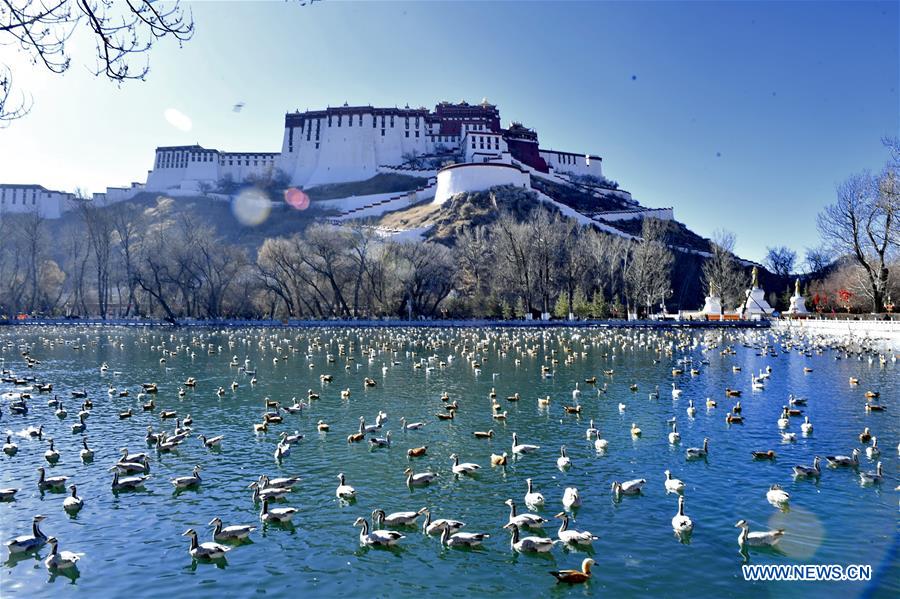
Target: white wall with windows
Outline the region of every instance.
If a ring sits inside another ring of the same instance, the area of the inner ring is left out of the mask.
[[[21,213],[38,213],[42,218],[54,219],[59,218],[68,208],[68,202],[72,198],[72,194],[47,189],[42,186],[33,184],[0,184],[0,214]]]

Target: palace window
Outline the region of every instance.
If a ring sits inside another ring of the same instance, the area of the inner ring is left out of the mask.
[[[362,126],[363,122],[363,116],[364,115],[360,114],[358,116],[358,125],[361,126]],[[352,116],[351,119],[352,121]]]
[[[394,126],[394,117],[395,116],[391,115],[390,120],[390,127],[393,128]]]
[[[319,149],[320,144],[318,143],[320,142],[316,142],[315,147],[315,149]]]
[[[332,118],[330,114],[328,117],[328,127],[331,127],[332,122]]]
[[[409,131],[407,131],[409,130],[405,131],[405,137],[408,138],[409,138]]]
[[[415,137],[418,138],[420,137],[420,133],[417,129],[415,132]]]
[[[353,119],[352,115],[349,115],[348,120],[348,126],[351,127],[352,127]],[[339,120],[339,127],[340,125],[340,118]]]
[[[384,137],[385,135],[385,129],[381,129],[381,136]]]

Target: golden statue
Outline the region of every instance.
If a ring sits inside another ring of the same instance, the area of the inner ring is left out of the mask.
[[[758,268],[759,267],[755,266],[752,269],[752,279],[751,288],[757,288],[759,287],[758,280]]]

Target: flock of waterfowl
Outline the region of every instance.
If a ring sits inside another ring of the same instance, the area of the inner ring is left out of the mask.
[[[467,431],[472,438],[499,443],[504,435],[510,444],[505,452],[484,451],[479,457],[492,468],[505,468],[513,460],[520,471],[528,471],[529,461],[553,460],[563,479],[574,463],[567,450],[577,439],[557,439],[553,448],[531,443],[516,431],[517,409],[528,404],[562,418],[579,418],[612,395],[632,397],[631,403],[618,402],[618,413],[638,413],[628,432],[635,442],[667,444],[676,449],[683,441],[677,425],[682,410],[690,420],[698,414],[692,398],[685,407],[680,400],[688,380],[704,376],[710,351],[733,357],[739,343],[764,358],[788,351],[806,357],[831,351],[836,359],[860,359],[886,367],[896,356],[870,349],[736,331],[711,337],[670,330],[630,332],[521,331],[513,330],[457,332],[454,337],[360,331],[358,338],[340,331],[327,341],[321,332],[208,332],[144,333],[138,342],[159,359],[161,381],[129,382],[125,365],[98,365],[97,381],[108,387],[105,394],[88,389],[63,389],[42,375],[42,349],[62,344],[83,350],[90,341],[46,336],[33,345],[7,341],[3,357],[1,418],[8,430],[3,450],[10,460],[31,460],[36,472],[35,485],[40,492],[69,490],[60,507],[72,515],[97,498],[78,496],[77,481],[66,475],[49,476],[45,468],[72,461],[54,440],[69,429],[80,441],[79,459],[86,465],[103,458],[93,477],[108,476],[111,494],[169,484],[177,492],[203,486],[204,463],[165,483],[152,477],[153,460],[190,442],[212,451],[228,451],[228,438],[208,419],[197,429],[189,412],[182,416],[179,401],[189,393],[215,395],[222,401],[243,387],[257,388],[257,368],[235,354],[241,346],[255,346],[271,355],[273,365],[297,372],[318,372],[319,390],[308,389],[300,398],[259,397],[260,419],[246,424],[246,434],[274,440],[268,448],[279,467],[296,457],[295,465],[303,464],[304,439],[315,433],[326,443],[365,444],[374,453],[399,449],[410,464],[403,473],[407,489],[426,487],[446,477],[477,477],[486,469],[455,451],[435,459],[447,469],[423,470],[415,464],[431,456],[429,439],[436,426],[454,426],[459,412],[482,411],[484,421],[498,427]],[[394,547],[419,527],[446,548],[477,548],[501,530],[507,531],[510,549],[519,553],[547,553],[559,545],[586,552],[599,535],[570,526],[585,501],[599,501],[595,486],[588,493],[569,484],[558,499],[548,500],[529,476],[520,501],[530,512],[519,511],[517,498],[497,497],[510,510],[508,516],[497,515],[497,531],[470,532],[461,520],[444,517],[432,519],[433,507],[391,512],[380,508],[346,523],[357,528],[361,546]],[[386,377],[391,369],[436,370],[463,359],[474,376],[491,376],[493,385],[486,397],[451,396],[423,397],[421,412],[431,411],[433,419],[408,414],[393,415],[390,397],[367,397],[359,410],[377,409],[373,424],[361,415],[353,422],[328,422],[316,414],[318,402],[351,402],[381,384],[378,378],[356,376],[363,362]],[[598,354],[610,366],[557,395],[530,396],[527,382],[482,374],[495,360],[540,360],[540,378],[548,379],[590,353]],[[641,495],[647,485],[658,485],[672,497],[671,528],[679,541],[689,540],[695,526],[704,526],[702,516],[695,521],[685,511],[690,487],[670,470],[644,464],[645,477],[606,481],[614,502]],[[270,477],[264,474],[244,481],[263,525],[287,525],[299,510],[288,505],[302,479],[296,476]],[[834,448],[849,448],[848,455],[824,455],[828,467],[856,469],[861,485],[880,486],[885,480],[878,443],[879,422],[875,416],[857,438],[866,450],[851,446],[857,439],[831,439]],[[749,453],[747,463],[776,460],[775,444],[790,446],[799,435],[812,436],[815,426],[804,409],[816,399],[788,396],[772,415],[770,442]],[[196,524],[209,523],[211,540],[202,542],[196,528],[185,530],[190,557],[218,561],[251,537],[260,525],[227,523],[211,512]],[[3,514],[24,528],[30,517],[32,531],[5,542],[9,553],[41,552],[49,545],[44,562],[49,570],[76,569],[80,554],[59,550],[60,540],[41,531],[46,515],[25,516],[11,509]],[[745,419],[741,398],[750,403],[778,372],[769,366],[746,379],[737,363],[731,367],[734,382],[704,402],[707,412],[715,413],[723,402],[732,403],[720,417],[729,426],[739,427]],[[637,382],[616,380],[616,356],[636,347],[653,352],[657,363],[671,363],[671,379],[644,389]],[[116,412],[122,444],[146,443],[146,451],[133,453],[123,446],[118,456],[96,455],[90,445],[91,415],[98,410]],[[202,352],[221,362],[223,384],[169,378],[168,361],[192,360]],[[670,390],[671,412],[663,439],[646,438],[640,425],[640,401],[662,402],[661,386]],[[777,545],[791,530],[753,530],[745,518],[737,521],[739,550]],[[603,433],[621,424],[602,421],[591,416],[583,436],[600,456],[625,449],[613,446]],[[334,498],[351,506],[367,490],[354,488],[336,465]],[[550,571],[559,582],[578,583],[590,580],[595,559],[587,557],[578,569]],[[877,388],[858,393],[859,409],[874,414],[896,409],[882,402]],[[715,459],[716,449],[708,437],[682,451],[684,462]],[[790,494],[776,481],[757,492],[778,509],[789,505]],[[796,480],[826,477],[819,455],[809,464],[795,464],[791,470]],[[341,365],[346,371],[341,380],[356,380],[356,388],[331,389]],[[38,423],[13,434],[18,416],[38,415]],[[555,535],[544,534],[548,511],[560,523]],[[0,500],[13,503],[20,488],[2,488]],[[851,402],[865,379],[854,377],[849,380]],[[28,439],[22,456],[14,436]],[[393,433],[391,421],[404,433],[400,442]],[[862,453],[872,464],[871,470],[861,467]],[[304,477],[303,485],[322,484]],[[124,343],[110,335],[110,344]]]

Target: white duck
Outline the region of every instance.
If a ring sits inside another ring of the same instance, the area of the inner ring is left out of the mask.
[[[65,476],[46,477],[45,471],[43,467],[38,468],[39,475],[38,486],[41,490],[48,489],[58,489],[64,486],[69,477]]]
[[[859,465],[859,456],[860,452],[858,448],[854,448],[851,453],[851,456],[838,455],[834,456],[826,456],[826,460],[831,467],[855,467]]]
[[[704,437],[703,447],[701,448],[692,447],[686,449],[685,454],[687,459],[695,459],[704,458],[708,456],[708,445],[709,439]]]
[[[571,466],[571,461],[567,454],[567,449],[564,444],[560,449],[560,456],[557,460],[557,467],[561,470],[565,470]]]
[[[677,388],[676,384],[677,383],[673,382],[671,383],[672,389],[672,397],[675,399],[679,398],[682,394],[682,389]]]
[[[49,570],[59,569],[60,570],[76,567],[77,562],[81,557],[77,554],[70,551],[58,551],[58,541],[55,537],[51,537],[46,540],[51,549],[50,553],[44,560],[45,567]]]
[[[263,498],[260,514],[260,518],[263,522],[286,523],[290,522],[293,516],[298,512],[298,508],[289,507],[269,508],[269,498]]]
[[[562,503],[567,510],[582,506],[582,501],[578,489],[575,487],[567,487],[564,492]]]
[[[392,546],[401,540],[406,537],[398,532],[390,530],[375,530],[369,531],[369,526],[368,521],[360,517],[354,522],[354,526],[361,526],[359,537],[361,545],[376,546]]]
[[[150,475],[144,475],[124,478],[120,478],[118,469],[114,469],[114,474],[112,482],[112,487],[113,491],[126,490],[142,488],[146,480],[150,478]]]
[[[784,530],[780,529],[750,533],[748,523],[742,519],[734,525],[742,529],[738,539],[739,545],[742,549],[749,547],[771,547],[777,544],[784,534]]]
[[[246,539],[252,532],[256,530],[256,527],[245,525],[236,525],[224,527],[222,520],[218,517],[214,517],[209,523],[210,526],[214,526],[213,538],[217,541],[238,541]]]
[[[33,517],[32,528],[32,535],[23,535],[6,542],[5,544],[10,554],[29,552],[39,549],[47,542],[48,538],[39,528],[39,523],[47,518],[42,515],[37,515]]]
[[[601,452],[605,451],[608,447],[608,441],[600,437],[599,430],[596,434],[596,438],[594,442],[594,446],[596,451]]]
[[[533,452],[539,450],[540,446],[528,444],[519,444],[518,439],[517,433],[513,432],[512,435],[512,452],[515,454],[524,454]]]
[[[352,499],[356,497],[356,490],[352,486],[345,484],[345,478],[344,473],[339,473],[338,477],[339,481],[339,484],[335,492],[337,497],[347,500]]]
[[[419,486],[424,486],[429,484],[438,476],[432,472],[413,473],[415,472],[411,468],[406,468],[404,472],[406,476],[406,483],[408,487]]]
[[[542,494],[533,490],[533,482],[531,478],[526,479],[527,487],[527,491],[524,497],[524,502],[529,508],[534,509],[543,506],[545,500]]]
[[[510,514],[508,524],[514,524],[519,527],[524,528],[529,528],[533,529],[542,527],[548,520],[538,515],[529,513],[517,514],[516,504],[512,499],[508,499],[504,503],[510,507]]]
[[[425,422],[417,422],[407,423],[407,422],[405,417],[401,417],[400,420],[401,427],[405,430],[419,430],[425,426]]]
[[[177,489],[184,489],[198,486],[201,482],[201,478],[199,474],[201,470],[201,466],[196,464],[193,470],[192,475],[188,476],[173,478],[171,482],[175,487]]]
[[[282,488],[292,490],[295,485],[301,481],[301,478],[296,476],[292,477],[282,477],[270,478],[264,475],[261,475],[259,481],[262,488],[267,489],[273,487]]]
[[[560,527],[557,532],[558,539],[564,543],[582,545],[590,545],[593,541],[599,538],[588,531],[568,530],[569,516],[564,512],[560,512],[554,517],[562,519]]]
[[[801,431],[804,435],[808,435],[812,434],[813,430],[813,426],[808,417],[806,415],[804,423],[801,424]]]
[[[766,495],[767,501],[774,506],[779,507],[784,507],[789,503],[790,495],[777,484],[773,484],[767,492]]]
[[[685,483],[679,479],[673,478],[669,469],[664,471],[666,479],[664,484],[667,492],[674,493],[681,493],[685,488]]]
[[[475,533],[459,532],[452,534],[449,526],[445,524],[440,526],[441,534],[441,544],[448,547],[476,547],[481,545],[484,540],[491,536],[485,533]]]
[[[78,498],[76,485],[69,485],[72,494],[65,499],[63,503],[63,508],[68,512],[77,512],[82,509],[84,502],[83,498],[79,497]]]
[[[821,475],[820,464],[820,457],[815,455],[812,467],[804,465],[797,465],[793,467],[793,472],[795,477],[817,478]]]
[[[443,519],[443,518],[432,521],[430,510],[424,509],[425,519],[423,523],[423,530],[426,534],[431,535],[441,533],[442,528],[447,527],[453,532],[457,531],[464,527],[465,523],[461,521],[450,519]]]
[[[641,493],[642,488],[646,483],[646,479],[633,479],[620,484],[618,481],[614,481],[611,486],[614,497],[617,499],[622,495],[637,495]]]
[[[11,435],[7,435],[6,442],[3,447],[3,450],[6,455],[12,456],[16,454],[18,450],[18,446],[11,440]]]
[[[549,552],[552,548],[555,542],[551,539],[542,537],[531,536],[520,538],[519,527],[515,524],[510,523],[503,527],[511,530],[511,545],[514,550],[521,553],[528,552],[537,552],[542,553]]]
[[[693,522],[684,512],[684,496],[679,494],[678,501],[678,512],[672,519],[671,524],[676,534],[686,534],[691,532],[693,528]]]
[[[428,511],[426,507],[416,511],[408,511],[394,512],[390,514],[386,514],[384,510],[380,509],[373,510],[371,515],[373,523],[373,527],[380,526],[414,526],[419,516]]]
[[[866,485],[880,484],[883,480],[882,462],[878,461],[876,465],[876,470],[874,471],[859,472],[861,484]]]
[[[877,458],[880,454],[880,450],[877,445],[877,436],[873,436],[871,440],[871,445],[866,448],[866,454],[869,459],[873,459]]]
[[[670,444],[676,444],[680,442],[681,436],[677,430],[677,426],[674,421],[672,424],[672,431],[668,435],[668,439]]]
[[[93,460],[94,455],[94,451],[88,447],[87,442],[87,438],[83,436],[82,441],[83,448],[80,452],[80,457],[82,461],[88,462]]]
[[[693,417],[696,413],[696,408],[693,403],[693,400],[689,400],[689,404],[686,410],[687,413],[689,417]]]
[[[787,407],[784,407],[781,415],[777,421],[778,428],[782,429],[786,429],[789,425],[789,420],[788,416]]]
[[[586,430],[586,439],[590,440],[594,438],[595,435],[599,435],[599,431],[594,425],[594,421],[592,418],[589,423],[589,426]]]
[[[223,558],[227,552],[232,548],[215,542],[209,542],[199,543],[195,529],[189,529],[181,536],[189,536],[191,540],[189,551],[192,558],[199,559],[216,559]]]
[[[460,463],[458,454],[454,453],[449,457],[453,463],[452,470],[455,475],[467,475],[474,474],[477,470],[481,468],[480,465],[473,463]]]

